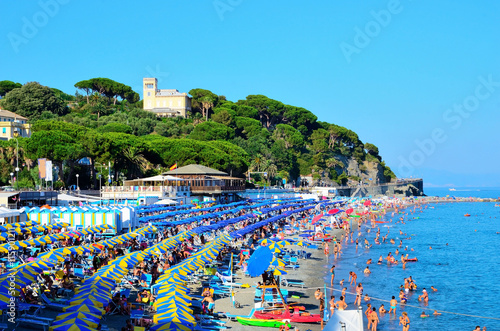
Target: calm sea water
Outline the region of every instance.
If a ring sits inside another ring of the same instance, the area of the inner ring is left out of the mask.
[[[411,330],[472,330],[476,325],[487,326],[489,330],[500,330],[500,314],[496,300],[500,295],[498,280],[500,276],[500,263],[497,258],[500,250],[500,207],[495,207],[495,203],[467,202],[463,203],[445,203],[429,204],[427,208],[405,216],[405,224],[397,223],[399,217],[387,215],[385,219],[393,222],[379,225],[381,229],[381,238],[389,231],[388,239],[393,238],[397,241],[395,246],[388,243],[375,246],[374,241],[376,228],[367,233],[368,225],[363,225],[361,238],[366,237],[373,245],[370,249],[365,249],[361,243],[356,251],[354,244],[348,244],[337,264],[331,256],[325,269],[336,263],[335,289],[339,289],[339,282],[343,277],[349,292],[354,292],[354,287],[350,287],[347,280],[349,271],[355,271],[363,285],[365,293],[374,298],[371,302],[378,308],[382,302],[388,308],[388,302],[377,301],[376,298],[389,301],[393,295],[398,298],[400,284],[404,283],[403,279],[411,275],[418,285],[417,292],[411,292],[406,306],[398,306],[398,318],[404,310],[409,314],[411,321]],[[500,189],[458,189],[452,193],[447,189],[426,189],[426,195],[478,197],[500,197]],[[403,239],[402,253],[408,253],[410,257],[417,257],[419,262],[407,263],[406,271],[402,269],[401,265],[389,266],[385,263],[379,266],[376,262],[381,254],[385,258],[390,251],[394,254],[400,239]],[[398,319],[385,314],[379,325],[379,330],[401,330]],[[428,290],[430,300],[427,306],[417,300],[424,287]],[[373,273],[365,277],[363,271],[369,258],[375,262],[369,266]],[[347,295],[347,302],[352,309],[355,295]],[[425,319],[419,317],[423,309],[431,316]],[[442,312],[441,316],[432,316],[434,309]],[[430,290],[431,285],[437,288],[438,292]],[[335,291],[334,295],[338,298],[340,293]],[[463,217],[467,212],[472,217]],[[407,235],[399,235],[400,230]],[[404,240],[408,236],[412,237],[408,240]],[[495,319],[479,318],[488,317]]]

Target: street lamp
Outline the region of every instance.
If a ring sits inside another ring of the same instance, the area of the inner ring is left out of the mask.
[[[15,128],[13,134],[16,141],[16,166],[15,170],[16,172],[16,190],[18,190],[18,174],[19,170],[20,170],[18,166],[19,166],[18,151],[19,147],[18,146],[18,139],[19,133],[17,128]]]
[[[77,189],[79,192],[79,174],[76,174],[77,184],[76,190]]]
[[[11,184],[13,184],[13,179],[14,173],[12,172],[10,173],[11,179]]]

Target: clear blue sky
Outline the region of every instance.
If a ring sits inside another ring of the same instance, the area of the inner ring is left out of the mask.
[[[132,86],[139,94],[143,76],[156,76],[160,81],[160,88],[175,88],[183,92],[200,86],[235,101],[251,94],[263,94],[288,104],[305,107],[317,115],[320,120],[338,124],[356,131],[363,142],[374,143],[389,166],[401,177],[423,176],[428,186],[500,186],[500,114],[500,2],[489,0],[479,2],[442,0],[360,1],[289,1],[237,0],[120,2],[111,1],[41,0],[37,1],[11,1],[3,5],[0,78],[24,83],[32,80],[73,94],[76,81],[95,77],[107,77]]]

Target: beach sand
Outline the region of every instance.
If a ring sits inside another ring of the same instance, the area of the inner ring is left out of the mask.
[[[321,246],[321,242],[318,242],[318,249],[312,249],[295,246],[286,246],[294,250],[301,248],[312,254],[309,259],[299,259],[299,268],[295,269],[287,269],[288,273],[285,277],[290,280],[300,280],[305,283],[305,287],[303,288],[297,286],[289,287],[282,286],[300,297],[300,299],[288,299],[291,301],[297,301],[306,308],[307,311],[313,314],[319,314],[319,302],[314,297],[315,290],[319,288],[324,292],[325,278],[331,266],[324,254]],[[251,288],[234,288],[235,300],[240,303],[241,308],[234,308],[230,297],[221,298],[215,297],[215,308],[214,312],[219,313],[227,312],[233,314],[248,315],[254,306],[255,285],[262,280],[261,276],[252,278],[245,276],[241,270],[238,270],[233,280],[234,282],[251,285]],[[130,316],[116,315],[112,315],[101,321],[103,325],[107,325],[110,331],[120,331],[122,327],[126,325],[126,321]],[[269,330],[271,328],[251,326],[244,326],[235,321],[230,321],[225,325],[231,330],[253,330],[257,331]],[[312,331],[321,330],[320,323],[310,324],[306,324],[292,323],[290,330],[298,330],[303,331],[310,330]],[[45,308],[40,316],[54,318],[60,313]],[[202,288],[201,284],[195,284],[189,286],[194,294],[200,295]],[[28,331],[33,330],[33,326],[22,324],[15,330],[24,331]],[[329,233],[339,239],[344,230],[334,230]],[[132,291],[128,302],[134,302],[136,297],[136,292]],[[288,236],[287,238],[301,240],[296,236]],[[12,323],[8,323],[10,330],[14,329]],[[330,261],[333,261],[333,256],[330,254]],[[221,317],[222,322],[227,318]],[[332,252],[332,246],[329,251]],[[329,280],[327,284],[327,288],[329,285]]]
[[[300,296],[300,299],[290,299],[293,301],[297,301],[304,305],[307,311],[313,314],[319,314],[319,302],[314,298],[314,293],[318,287],[324,293],[325,277],[331,267],[324,254],[319,241],[318,249],[303,249],[313,254],[309,259],[299,259],[299,263],[300,267],[296,269],[287,269],[288,273],[285,277],[290,280],[302,280],[305,284],[304,289],[299,286],[288,287],[282,286],[295,294]],[[216,299],[215,312],[226,312],[234,314],[248,315],[254,306],[255,287],[247,288],[235,289],[235,300],[240,303],[241,308],[234,308],[230,297],[224,298]],[[233,281],[239,283],[253,285],[262,280],[261,277],[248,278],[239,269],[236,274],[237,278]],[[236,322],[229,322],[225,324],[233,330],[253,330],[260,331],[269,330],[271,328],[250,326],[244,326]],[[309,324],[291,323],[291,330],[295,330],[295,326],[300,331],[310,330],[312,331],[321,330],[320,323]],[[334,230],[329,232],[339,240],[344,230]],[[294,236],[290,236],[286,238],[300,239]],[[295,250],[298,246],[287,246]],[[332,254],[329,261],[333,260]],[[330,285],[328,281],[327,288]]]

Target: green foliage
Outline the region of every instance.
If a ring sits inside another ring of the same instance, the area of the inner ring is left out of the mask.
[[[192,111],[201,113],[203,118],[204,116],[208,120],[211,109],[217,105],[219,98],[217,95],[208,90],[201,89],[197,88],[198,89],[193,89],[188,92],[192,97],[191,107],[192,105]]]
[[[233,138],[235,133],[233,129],[223,124],[211,121],[207,121],[197,125],[189,136],[190,139],[193,139],[206,141],[213,140],[229,140]]]
[[[337,177],[337,182],[343,186],[345,186],[347,184],[348,178],[347,174],[345,172],[345,171]]]
[[[87,103],[89,103],[89,96],[92,92],[106,97],[113,101],[115,105],[119,96],[122,100],[126,100],[130,103],[134,103],[138,102],[140,98],[138,94],[132,90],[130,86],[123,84],[107,78],[93,78],[91,79],[77,82],[74,86],[82,91],[86,92],[87,98]]]
[[[75,101],[76,99],[76,97],[72,95],[67,94],[64,92],[56,88],[50,88],[54,94],[62,100],[67,101]]]
[[[278,124],[275,129],[272,137],[276,140],[283,140],[285,144],[284,144],[286,149],[297,147],[302,147],[304,140],[302,134],[292,126],[285,124]]]
[[[39,96],[49,95],[65,107],[64,111],[53,111],[44,107],[32,109],[34,123],[33,138],[26,141],[21,149],[26,162],[41,157],[52,159],[61,169],[62,185],[70,185],[74,179],[74,173],[79,169],[78,160],[86,156],[94,164],[111,162],[115,182],[121,172],[128,178],[158,174],[162,168],[177,162],[181,165],[196,163],[207,165],[237,175],[243,175],[249,167],[254,171],[266,171],[274,174],[265,179],[255,175],[254,179],[268,185],[283,178],[293,181],[301,175],[327,173],[334,180],[347,182],[346,165],[340,161],[344,156],[348,162],[356,159],[362,172],[368,172],[364,161],[383,163],[384,176],[388,181],[396,176],[382,161],[377,147],[369,143],[363,144],[356,133],[344,127],[317,120],[316,116],[306,109],[285,104],[262,95],[251,95],[235,103],[204,89],[191,89],[192,109],[188,114],[189,118],[157,118],[155,114],[142,109],[142,101],[137,101],[138,95],[125,85],[106,78],[94,78],[74,84],[83,95],[70,96],[57,89],[38,86],[44,91]],[[0,182],[7,183],[10,179],[9,172],[12,168],[12,144],[4,146],[0,143]],[[24,87],[16,87],[8,93],[18,97],[28,94],[19,93]],[[96,186],[95,171],[87,179],[89,186]],[[65,102],[71,103],[70,112],[66,114]],[[38,106],[42,97],[38,97],[33,103]],[[17,103],[16,99],[10,97],[8,102]]]
[[[318,130],[314,130],[310,138],[312,142],[312,150],[317,153],[326,152],[328,149],[328,142],[327,144],[328,133],[329,132],[324,129],[316,129]]]
[[[0,97],[4,97],[6,94],[7,93],[13,90],[13,89],[22,87],[22,84],[13,82],[12,81],[4,80],[5,81],[0,81]]]
[[[362,179],[360,177],[353,175],[352,175],[348,177],[354,181],[358,182]]]
[[[233,118],[235,114],[235,113],[232,109],[216,108],[218,109],[214,109],[214,113],[212,116],[212,120],[219,123],[223,124],[227,126],[231,126],[233,122]]]
[[[101,133],[112,132],[119,132],[123,133],[130,134],[132,133],[132,129],[129,125],[123,124],[122,123],[112,122],[98,128],[97,131]]]
[[[27,118],[34,122],[36,120],[41,116],[42,112],[47,111],[57,115],[64,115],[68,110],[64,101],[57,96],[55,94],[49,87],[43,86],[36,82],[29,82],[19,88],[16,88],[7,93],[2,101],[2,104],[4,108]]]
[[[237,116],[235,119],[236,133],[237,136],[247,139],[260,135],[263,131],[259,121],[255,120],[255,119]]]

